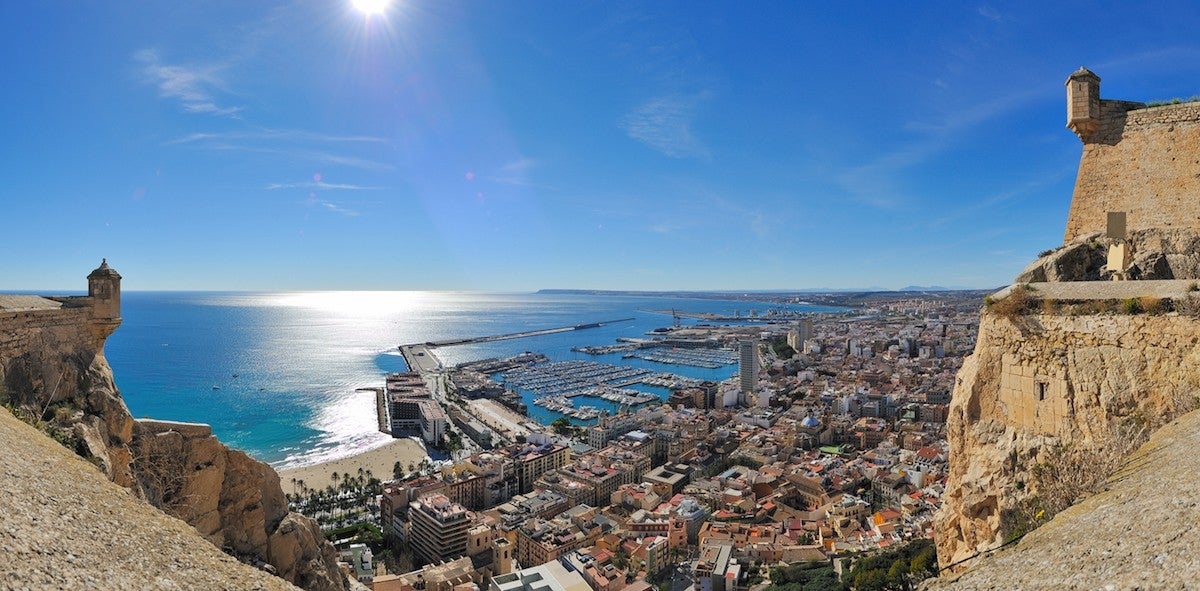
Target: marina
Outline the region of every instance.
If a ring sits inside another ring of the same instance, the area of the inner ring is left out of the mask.
[[[537,364],[511,370],[502,374],[501,378],[506,388],[518,389],[529,392],[534,396],[534,405],[580,420],[589,420],[597,418],[604,412],[589,406],[576,407],[573,399],[579,397],[597,398],[619,406],[637,406],[661,399],[657,395],[633,389],[628,387],[638,384],[667,388],[693,384],[699,381],[668,373],[655,373],[646,369],[617,366],[590,361],[577,360]]]
[[[630,353],[631,356],[649,361],[672,365],[682,365],[712,369],[737,363],[737,353],[727,349],[653,349],[651,350],[638,350]]]

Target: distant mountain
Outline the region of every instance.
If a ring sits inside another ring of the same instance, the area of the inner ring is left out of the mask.
[[[906,286],[896,291],[906,292],[909,291],[923,291],[927,292],[932,291],[970,291],[978,288],[973,288],[958,286],[945,287],[936,285],[934,286]]]

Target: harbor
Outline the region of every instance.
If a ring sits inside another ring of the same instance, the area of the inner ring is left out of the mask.
[[[656,338],[617,336],[614,344],[573,345],[570,352],[601,358],[596,360],[579,359],[553,360],[541,354],[528,352],[504,358],[488,358],[446,366],[435,353],[438,348],[532,337],[589,329],[635,319],[625,318],[543,329],[457,339],[436,340],[399,346],[400,351],[409,369],[420,374],[435,400],[444,405],[455,404],[481,422],[508,437],[534,430],[560,416],[585,425],[620,410],[663,400],[674,390],[695,387],[705,381],[726,377],[708,377],[737,363],[737,352],[723,347],[716,339],[708,338],[685,344],[661,337],[671,329],[659,329],[651,334]],[[500,408],[517,415],[504,418],[494,416]],[[661,364],[678,368],[665,371],[652,367]],[[476,404],[485,399],[491,404]]]

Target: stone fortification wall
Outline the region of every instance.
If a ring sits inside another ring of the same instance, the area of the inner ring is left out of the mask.
[[[1085,140],[1064,238],[1064,244],[1091,233],[1106,231],[1107,212],[1126,212],[1128,231],[1153,228],[1166,229],[1200,229],[1200,102],[1142,108],[1140,103],[1104,100],[1101,104],[1099,128]]]
[[[1200,319],[1183,316],[1117,315],[1074,316],[1041,314],[1009,318],[986,312],[982,315],[975,353],[967,358],[956,379],[947,427],[952,456],[946,494],[935,526],[939,561],[945,566],[1000,545],[1011,532],[1008,519],[1023,500],[1039,493],[1031,488],[1038,464],[1048,461],[1054,451],[1068,448],[1078,451],[1116,445],[1116,438],[1126,437],[1132,428],[1151,430],[1194,406],[1200,389]]]
[[[0,402],[28,409],[42,420],[61,414],[58,426],[71,432],[78,441],[76,452],[90,458],[117,484],[139,490],[131,472],[132,457],[129,448],[133,433],[133,421],[112,380],[111,371],[103,354],[103,343],[116,324],[94,322],[88,298],[71,298],[59,308],[13,311],[0,309]]]

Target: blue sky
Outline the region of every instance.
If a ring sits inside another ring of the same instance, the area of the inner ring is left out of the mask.
[[[7,6],[0,27],[5,89],[1,96],[0,264],[6,289],[77,289],[103,256],[125,276],[126,289],[411,289],[530,290],[549,287],[632,289],[762,289],[926,285],[989,287],[1006,283],[1042,250],[1060,244],[1081,144],[1065,127],[1064,80],[1082,64],[1100,74],[1104,97],[1148,101],[1200,94],[1200,8],[1191,3],[983,3],[483,2],[392,2],[384,14],[366,17],[346,0],[322,0],[274,6],[264,2],[21,2]]]

